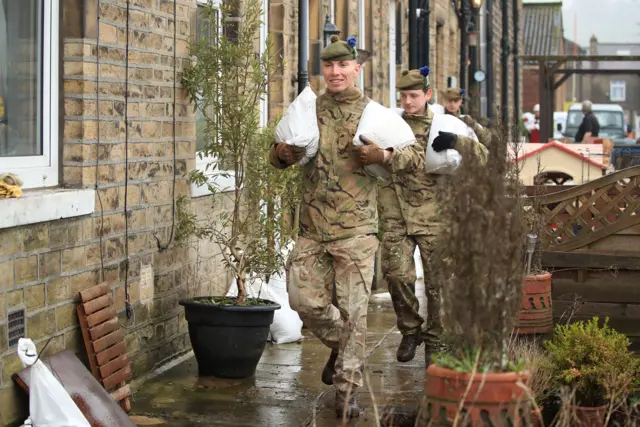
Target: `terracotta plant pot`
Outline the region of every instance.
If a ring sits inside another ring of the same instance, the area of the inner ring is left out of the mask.
[[[531,411],[531,426],[534,427],[544,427],[544,423],[542,417],[542,408],[540,407],[537,409],[535,409]]]
[[[553,328],[553,321],[551,287],[551,273],[548,272],[538,275],[525,276],[523,287],[522,307],[518,316],[514,329],[514,333],[521,334],[541,334],[550,333]]]
[[[505,410],[512,426],[524,426],[529,425],[530,403],[523,387],[518,385],[519,380],[526,384],[529,372],[511,373],[493,373],[472,375],[468,373],[463,373],[440,367],[433,364],[428,367],[425,377],[425,410],[424,425],[436,426],[441,425],[448,425],[454,421],[461,401],[464,400],[463,408],[460,417],[466,415],[467,421],[458,425],[470,425],[475,426],[490,425],[499,426],[506,425],[503,414]],[[469,391],[465,394],[470,381],[471,385]]]
[[[595,407],[584,407],[571,405],[570,409],[575,415],[578,423],[576,427],[603,427],[608,406],[606,405]]]

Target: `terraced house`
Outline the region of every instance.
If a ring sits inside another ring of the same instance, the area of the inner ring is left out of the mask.
[[[104,281],[110,285],[135,379],[190,348],[190,343],[179,299],[188,295],[224,294],[230,282],[215,246],[205,240],[190,249],[176,244],[176,200],[183,195],[190,199],[198,215],[206,215],[212,203],[207,189],[190,184],[186,173],[203,165],[197,154],[202,145],[197,133],[196,114],[181,83],[182,71],[190,62],[188,43],[203,28],[196,16],[202,0],[0,0],[0,174],[13,173],[24,182],[22,197],[0,200],[0,420],[9,426],[27,416],[26,395],[13,384],[12,375],[23,368],[15,352],[18,338],[27,335],[46,356],[69,348],[86,359],[76,311],[79,292]],[[360,47],[371,55],[359,84],[376,101],[393,104],[396,71],[408,66],[409,19],[406,0],[310,0],[308,71],[313,88],[321,89],[318,59],[327,18],[345,35],[359,34]],[[297,94],[298,0],[264,0],[264,15],[256,49],[260,52],[270,35],[280,55],[277,74],[260,109],[263,122],[280,115]],[[459,2],[431,1],[430,59],[437,90],[446,89],[449,76],[459,73]]]

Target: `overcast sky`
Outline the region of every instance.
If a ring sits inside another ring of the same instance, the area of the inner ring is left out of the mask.
[[[640,43],[640,0],[563,0],[563,24],[566,38],[574,40],[574,18],[577,18],[577,41],[583,47],[588,47],[590,37],[595,34],[599,42],[620,43]],[[525,3],[548,2],[550,0],[524,0]]]

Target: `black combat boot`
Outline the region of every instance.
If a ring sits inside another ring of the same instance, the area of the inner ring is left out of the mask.
[[[356,418],[360,416],[361,411],[355,396],[355,392],[351,392],[347,397],[346,393],[340,391],[336,391],[335,404],[335,410],[337,418]]]
[[[397,351],[397,360],[400,362],[408,362],[412,360],[415,356],[416,351],[417,347],[421,344],[421,339],[419,334],[413,334],[409,335],[404,335],[400,344]]]
[[[322,382],[327,385],[333,385],[333,377],[336,373],[335,368],[336,361],[338,356],[338,350],[332,350],[329,358],[322,372]]]

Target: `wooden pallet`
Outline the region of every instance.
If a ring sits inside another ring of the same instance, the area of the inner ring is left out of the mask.
[[[78,316],[89,361],[92,374],[120,405],[125,412],[129,412],[131,408],[130,398],[131,394],[130,387],[126,383],[132,376],[131,364],[126,354],[126,349],[124,339],[124,332],[119,323],[113,299],[110,294],[110,286],[106,282],[80,292],[80,303],[77,308]]]

